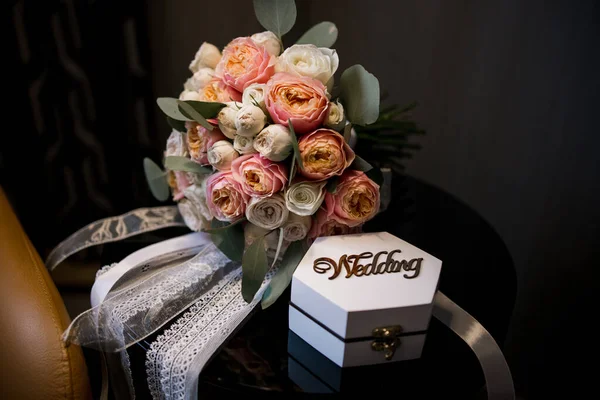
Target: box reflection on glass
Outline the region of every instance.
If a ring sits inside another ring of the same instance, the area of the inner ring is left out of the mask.
[[[289,312],[289,329],[301,339],[340,367],[348,367],[377,364],[419,358],[425,341],[442,264],[440,260],[410,244],[386,232],[318,237],[299,264],[293,276]]]

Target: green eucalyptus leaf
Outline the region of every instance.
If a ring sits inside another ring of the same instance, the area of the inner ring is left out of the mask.
[[[176,120],[168,116],[166,116],[167,121],[170,126],[177,131],[185,133],[187,130],[185,125],[185,121],[182,121]]]
[[[203,116],[205,119],[209,119],[217,117],[218,113],[222,108],[226,107],[226,104],[218,102],[211,102],[195,101],[189,100],[184,102],[190,105],[193,109]],[[184,115],[186,114],[184,111]]]
[[[304,240],[300,240],[291,243],[287,249],[278,270],[263,295],[261,303],[262,308],[265,309],[272,305],[281,295],[289,285],[292,279],[293,274],[297,267],[309,248],[308,243]]]
[[[280,38],[285,34],[291,30],[295,23],[297,15],[296,5],[294,0],[253,0],[255,14],[259,22],[265,29],[274,33]]]
[[[350,67],[343,72],[340,79],[341,98],[347,118],[352,123],[358,125],[366,125],[376,122],[379,116],[380,92],[379,83],[378,79],[372,74],[366,71],[363,66],[357,64]]]
[[[345,125],[344,130],[344,134],[343,134],[345,142],[348,143],[349,143],[351,138],[352,125],[353,124],[349,123]]]
[[[339,181],[339,176],[334,176],[328,180],[326,186],[326,190],[330,193],[334,194],[336,191]]]
[[[165,159],[165,168],[175,171],[182,171],[195,173],[202,174],[208,174],[213,173],[211,169],[204,167],[197,163],[186,157],[178,156],[167,156]]]
[[[185,101],[177,100],[181,113],[192,118],[193,120],[197,122],[205,128],[210,131],[212,131],[214,127],[197,111],[189,104]]]
[[[209,232],[214,243],[224,255],[233,261],[241,262],[243,257],[243,251],[245,242],[244,239],[244,234],[242,225],[236,224],[225,229]]]
[[[382,171],[378,168],[374,167],[364,174],[380,186],[383,184],[384,179]]]
[[[242,295],[245,301],[248,303],[252,302],[253,298],[260,287],[269,268],[263,235],[254,240],[243,253],[242,262]]]
[[[356,154],[353,162],[350,167],[350,169],[365,172],[365,173],[373,169],[373,166],[365,160]]]
[[[172,98],[163,97],[157,99],[157,103],[159,107],[166,116],[178,121],[191,121],[191,119],[182,114],[179,108],[178,99]]]
[[[288,187],[291,186],[292,181],[294,177],[294,175],[296,171],[296,161],[295,157],[291,157],[290,173],[289,176],[288,183]]]
[[[155,162],[148,158],[144,158],[143,162],[143,166],[145,174],[146,179],[150,190],[152,194],[157,200],[161,201],[165,201],[169,198],[170,192],[167,180],[166,178],[167,172],[163,171]]]
[[[228,229],[244,221],[246,221],[246,218],[240,218],[233,222],[220,221],[215,218],[211,221],[211,228],[206,230],[205,231],[209,233],[217,233],[226,229]]]
[[[278,243],[275,255],[273,261],[271,265],[271,269],[274,266],[278,259],[283,243],[283,236],[284,238],[283,231],[283,227],[281,227],[280,226],[279,231]]]
[[[338,30],[334,23],[328,21],[324,21],[317,24],[304,33],[296,43],[297,44],[313,44],[318,47],[325,47],[329,48],[336,42],[338,35]]]
[[[296,135],[292,124],[291,119],[288,119],[288,124],[292,138],[292,145],[294,153],[294,156],[298,165],[300,169],[303,169],[303,163],[300,152],[298,144],[298,140]]]

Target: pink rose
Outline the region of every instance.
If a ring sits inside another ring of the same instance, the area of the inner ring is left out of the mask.
[[[213,102],[228,102],[233,101],[242,102],[242,93],[241,93],[218,78],[213,78],[204,88],[200,90],[200,98],[202,101]]]
[[[321,208],[315,215],[315,219],[313,221],[311,229],[307,236],[310,239],[315,239],[318,237],[341,235],[357,233],[360,233],[362,229],[361,225],[352,228],[345,224],[329,218],[325,209]]]
[[[187,172],[181,171],[174,171],[177,189],[174,194],[173,200],[178,201],[184,197],[183,192],[187,187],[191,185],[191,184],[188,178]]]
[[[271,56],[265,47],[257,45],[250,37],[241,37],[233,40],[224,48],[222,57],[215,70],[217,76],[221,77],[224,82],[238,91],[243,92],[245,88],[254,83],[265,83],[273,75],[276,58]]]
[[[206,165],[209,164],[208,157],[208,151],[213,144],[220,140],[226,140],[226,138],[217,126],[211,131],[196,123],[190,123],[186,125],[188,129],[186,137],[188,151],[191,159],[196,162],[202,165]]]
[[[284,187],[287,182],[287,176],[288,172],[287,167],[283,164],[271,161],[257,154],[251,154],[236,158],[231,165],[231,169],[233,176],[240,184],[243,191],[250,196],[261,198],[270,196],[278,192]]]
[[[333,176],[341,175],[345,169],[351,165],[355,158],[355,153],[346,142],[343,136],[337,132],[329,129],[322,128],[303,136],[299,141],[298,145],[303,164],[303,168],[299,169],[300,174],[309,179],[318,181],[327,179]]]
[[[340,178],[336,190],[334,194],[328,192],[325,197],[326,210],[328,218],[349,226],[354,227],[364,223],[376,215],[379,209],[380,203],[380,187],[363,172],[354,170],[347,170]]]
[[[235,221],[244,215],[249,197],[241,189],[239,183],[235,180],[230,172],[220,172],[210,175],[206,182],[206,195],[209,211],[217,219],[223,221]]]
[[[327,109],[329,102],[325,86],[319,81],[313,78],[302,76],[298,76],[287,73],[277,73],[268,81],[264,90],[265,95],[264,100],[272,119],[277,123],[287,126],[290,118],[296,134],[303,134],[312,131],[321,125],[327,113]]]

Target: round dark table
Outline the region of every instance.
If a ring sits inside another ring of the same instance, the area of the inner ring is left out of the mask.
[[[289,288],[279,300],[267,310],[256,309],[241,329],[234,333],[201,373],[199,388],[199,398],[228,393],[238,393],[301,397],[324,393],[343,395],[361,393],[401,396],[405,398],[486,398],[483,375],[476,358],[467,345],[444,325],[432,317],[421,359],[366,367],[337,368],[287,329]],[[393,176],[392,199],[386,211],[381,213],[364,227],[366,232],[387,231],[439,258],[443,263],[439,286],[440,290],[479,321],[492,335],[501,347],[506,335],[516,296],[516,276],[512,259],[504,243],[492,227],[474,210],[446,192],[409,176]],[[116,262],[139,248],[189,231],[173,229],[109,245],[103,251],[103,263]],[[141,345],[129,348],[137,398],[149,398],[145,374],[145,350]],[[153,341],[160,331],[146,340]]]

